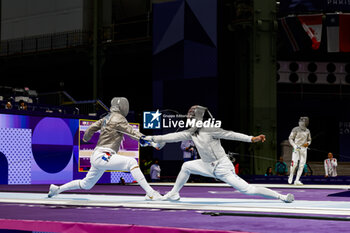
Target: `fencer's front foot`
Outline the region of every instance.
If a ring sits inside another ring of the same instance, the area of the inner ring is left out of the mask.
[[[166,201],[176,201],[180,200],[181,197],[180,197],[179,193],[175,193],[169,192],[167,194],[163,196],[163,200]]]
[[[285,195],[281,195],[280,200],[286,203],[292,203],[295,199],[294,200],[294,195],[289,193],[290,194]]]
[[[58,186],[51,184],[49,189],[48,198],[50,198],[59,194],[59,186]]]
[[[304,184],[300,181],[297,181],[297,179],[294,183],[294,185],[302,186]]]
[[[145,199],[145,200],[152,201],[159,201],[163,199],[163,196],[158,192],[154,190],[153,192],[146,194]]]
[[[291,185],[293,181],[293,177],[290,176],[288,179],[288,184],[290,184]]]

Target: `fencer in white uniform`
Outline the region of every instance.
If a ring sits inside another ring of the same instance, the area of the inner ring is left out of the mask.
[[[292,184],[295,170],[299,160],[299,164],[298,169],[294,183],[296,185],[303,185],[303,184],[300,180],[307,158],[307,149],[308,147],[311,143],[311,134],[309,129],[307,128],[309,124],[309,118],[307,117],[300,117],[299,122],[299,126],[293,128],[289,137],[289,141],[293,148],[291,165],[290,168],[290,173],[288,181],[289,184]]]
[[[147,143],[142,139],[145,135],[133,129],[125,118],[129,111],[129,104],[127,99],[123,97],[116,97],[112,99],[111,104],[110,113],[106,116],[91,125],[85,132],[83,139],[86,142],[90,140],[94,133],[100,130],[100,136],[97,145],[90,158],[91,167],[84,179],[80,180],[74,180],[61,186],[51,185],[48,195],[49,198],[54,196],[64,191],[76,189],[91,189],[101,177],[106,170],[117,170],[130,171],[133,177],[146,192],[146,200],[159,200],[163,197],[149,185],[139,167],[138,163],[134,158],[123,156],[117,154],[124,135],[125,134],[136,140],[140,140],[140,143]]]
[[[200,158],[195,160],[185,162],[182,166],[181,170],[171,191],[164,196],[164,200],[179,200],[180,198],[179,192],[183,186],[188,180],[191,174],[193,174],[220,179],[233,187],[243,193],[251,195],[258,195],[266,197],[279,199],[285,202],[292,202],[294,198],[293,194],[283,195],[269,189],[263,187],[259,187],[249,184],[245,181],[235,174],[234,166],[227,156],[220,142],[221,139],[233,140],[254,143],[254,142],[265,141],[265,136],[261,135],[254,137],[243,134],[225,130],[220,128],[211,127],[201,128],[192,127],[191,129],[164,135],[152,136],[148,136],[144,139],[163,144],[171,142],[177,142],[187,140],[192,140],[197,148]],[[189,110],[187,117],[191,119],[202,121],[204,113],[208,110],[204,107],[196,105]]]
[[[326,177],[336,177],[337,175],[337,159],[333,157],[333,155],[330,151],[328,154],[328,159],[324,160],[325,176]]]

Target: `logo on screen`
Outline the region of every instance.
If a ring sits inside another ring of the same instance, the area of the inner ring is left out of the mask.
[[[143,115],[143,128],[146,129],[160,129],[161,127],[161,114],[158,109],[157,111],[144,112]]]

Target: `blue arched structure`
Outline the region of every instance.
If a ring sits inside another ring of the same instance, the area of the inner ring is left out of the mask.
[[[8,184],[8,162],[6,156],[4,154],[0,152],[0,184]]]

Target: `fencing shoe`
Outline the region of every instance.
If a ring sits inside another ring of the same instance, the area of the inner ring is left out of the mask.
[[[157,191],[153,190],[153,192],[146,194],[145,199],[146,200],[158,201],[163,200],[163,196]]]
[[[180,200],[180,196],[178,192],[175,193],[169,192],[167,194],[163,196],[163,200],[166,201],[176,201]]]
[[[293,177],[291,176],[289,176],[288,180],[288,184],[292,184],[293,180]]]
[[[294,182],[294,185],[303,185],[303,183],[301,181],[297,180]]]
[[[58,195],[59,191],[58,193],[59,189],[59,186],[58,186],[51,184],[49,189],[48,198],[50,198],[54,196]]]
[[[280,200],[286,203],[292,203],[294,200],[294,195],[289,193],[290,194],[285,195],[281,195],[280,198]]]

